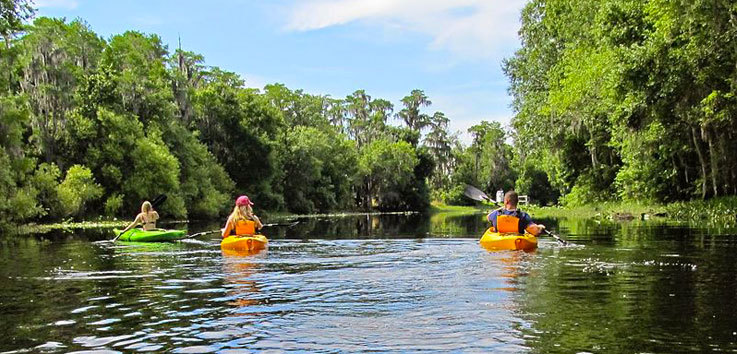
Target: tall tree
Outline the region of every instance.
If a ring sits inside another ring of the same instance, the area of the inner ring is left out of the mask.
[[[83,76],[93,71],[96,67],[104,42],[82,22],[78,20],[67,23],[63,20],[42,17],[36,20],[26,36],[21,41],[23,52],[21,62],[23,66],[23,77],[20,83],[21,91],[28,95],[33,112],[34,137],[38,139],[40,151],[46,162],[56,162],[63,170],[64,161],[60,157],[58,146],[65,133],[65,129],[69,112],[75,107],[74,95]]]
[[[419,132],[432,123],[430,117],[420,111],[422,107],[429,107],[432,103],[422,90],[414,89],[410,95],[406,96],[401,100],[404,107],[397,115],[407,126],[411,130],[415,132]]]

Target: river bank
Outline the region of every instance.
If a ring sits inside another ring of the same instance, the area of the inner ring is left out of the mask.
[[[115,218],[110,219],[100,218],[96,220],[76,221],[71,219],[60,222],[44,224],[30,223],[22,225],[18,225],[4,230],[6,234],[20,235],[31,234],[41,234],[56,230],[110,229],[126,227],[133,219]],[[340,212],[307,214],[295,214],[283,212],[264,212],[259,215],[264,223],[268,223],[283,222],[288,220],[318,218],[332,218],[349,217],[363,215],[402,215],[417,214],[421,212],[415,211],[381,212],[375,211],[369,212],[347,211]],[[462,211],[466,213],[477,211],[475,207],[462,207],[450,206],[442,209],[433,209],[429,212],[446,212],[451,210]],[[193,221],[200,222],[204,220],[188,220],[163,220],[159,222],[160,226],[167,227],[180,224],[187,224]],[[225,222],[226,217],[223,217],[221,222]]]
[[[696,200],[663,204],[645,204],[621,202],[612,202],[573,207],[562,207],[558,206],[550,207],[529,206],[524,209],[538,217],[551,217],[560,218],[569,217],[612,220],[617,221],[660,219],[686,223],[691,225],[700,224],[711,227],[737,227],[737,197],[730,196],[710,199],[711,200]]]
[[[737,197],[732,196],[709,199],[711,200],[696,200],[664,204],[621,202],[611,202],[572,207],[562,206],[544,206],[530,205],[520,207],[536,218],[571,218],[622,221],[660,219],[666,221],[682,222],[693,226],[700,224],[710,227],[737,227]],[[433,203],[431,212],[440,213],[464,213],[485,212],[499,206],[495,205],[456,206]]]
[[[665,204],[645,204],[618,202],[610,202],[591,205],[573,207],[557,206],[542,206],[531,205],[521,207],[536,218],[577,218],[622,221],[657,219],[687,223],[691,225],[703,224],[710,227],[737,227],[737,197],[722,197],[704,201],[698,200]],[[12,234],[44,233],[54,230],[108,228],[125,227],[131,220],[114,218],[83,221],[69,221],[47,224],[30,224],[18,226],[7,231]],[[363,212],[348,211],[344,212],[313,214],[294,214],[279,212],[264,213],[264,219],[271,223],[300,218],[343,217],[360,215],[409,214],[419,212]],[[432,214],[449,214],[456,215],[478,213],[484,213],[498,206],[492,205],[462,206],[433,203],[428,212]],[[163,225],[186,224],[188,220],[163,221]]]

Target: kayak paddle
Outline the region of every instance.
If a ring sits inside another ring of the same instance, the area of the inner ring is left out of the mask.
[[[162,204],[167,200],[167,196],[164,194],[160,194],[151,201],[151,204],[154,209],[155,209]]]
[[[198,237],[204,235],[213,233],[218,232],[222,232],[222,229],[215,229],[217,230],[212,230],[208,231],[200,232],[194,234],[188,235],[181,239],[188,239]]]
[[[546,229],[543,229],[544,232],[550,236],[554,238],[564,246],[568,244],[569,243],[565,240],[554,234],[550,232]]]
[[[496,201],[491,198],[482,191],[475,187],[470,185],[466,185],[464,192],[464,195],[471,199],[478,201],[485,202],[496,203]]]
[[[194,234],[188,235],[181,239],[188,239],[198,237],[204,235],[223,231],[223,229],[217,229],[215,230],[205,231],[196,233]],[[293,227],[294,226],[300,222],[296,221],[291,223],[285,224],[276,223],[266,224],[262,225],[262,227],[281,226],[285,226],[289,228]]]
[[[282,226],[286,226],[286,227],[290,228],[298,224],[300,222],[298,221],[294,221],[296,222],[289,223],[283,224],[285,223],[275,223],[265,224],[261,226],[263,227]]]

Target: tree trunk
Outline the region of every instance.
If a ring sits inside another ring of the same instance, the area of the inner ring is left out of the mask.
[[[689,174],[689,166],[686,165],[683,161],[683,159],[681,155],[680,154],[676,154],[677,160],[678,158],[679,167],[683,170],[685,179],[685,183],[688,184],[690,183]]]
[[[596,170],[598,161],[597,162],[596,153],[596,149],[595,145],[592,144],[592,145],[589,150],[590,150],[590,153],[592,164],[593,169]]]
[[[718,196],[718,185],[717,181],[718,175],[720,170],[718,166],[718,155],[716,151],[715,152],[713,133],[710,129],[706,128],[705,131],[707,138],[710,158],[711,168],[711,177],[714,197]]]
[[[725,134],[718,134],[717,136],[719,153],[718,154],[722,168],[723,172],[720,176],[720,185],[723,195],[729,194],[732,171],[730,171],[729,157],[727,154],[727,149],[726,144]]]
[[[701,194],[702,199],[706,199],[707,187],[707,169],[706,162],[704,158],[703,154],[699,145],[696,129],[693,127],[691,127],[693,141],[699,160],[701,166],[702,188],[702,196]]]

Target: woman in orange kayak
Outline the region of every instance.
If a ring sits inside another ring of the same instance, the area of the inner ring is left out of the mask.
[[[255,235],[257,230],[260,230],[263,226],[258,217],[253,213],[252,208],[253,204],[247,196],[243,195],[237,198],[235,207],[230,215],[222,232],[222,237],[224,238],[231,235]]]
[[[526,231],[534,236],[538,236],[543,230],[545,226],[541,224],[535,224],[532,220],[529,214],[517,209],[518,199],[518,194],[513,190],[507,192],[504,196],[504,207],[493,211],[488,215],[488,219],[492,224],[492,231],[500,233],[515,233],[522,234]]]

